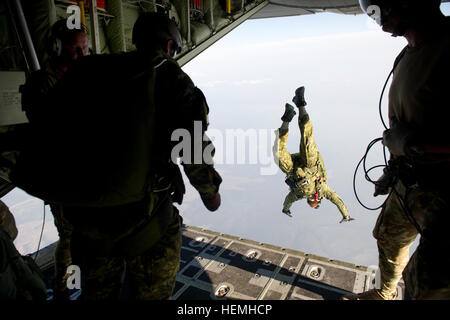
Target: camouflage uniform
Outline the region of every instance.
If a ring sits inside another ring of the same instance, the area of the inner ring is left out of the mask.
[[[297,187],[295,189],[291,189],[290,193],[286,196],[283,206],[283,210],[288,211],[295,201],[306,198],[316,196],[318,200],[325,198],[335,204],[344,218],[348,216],[348,211],[344,203],[340,198],[327,184],[326,171],[322,157],[318,150],[316,143],[313,136],[313,129],[308,113],[303,116],[298,118],[298,124],[301,132],[300,153],[290,154],[287,148],[288,130],[282,129],[278,129],[278,137],[275,143],[273,151],[275,161],[283,172],[288,175],[288,179],[293,179]]]
[[[409,293],[413,299],[450,299],[450,278],[447,271],[450,266],[450,258],[446,252],[450,244],[450,239],[448,235],[450,190],[448,184],[450,170],[448,153],[426,153],[420,156],[393,156],[394,160],[404,162],[406,167],[412,171],[406,174],[399,173],[399,179],[383,207],[373,232],[378,244],[379,252],[379,262],[382,284],[381,293],[386,297],[396,292],[397,284],[402,275]],[[398,57],[389,96],[389,119],[391,128],[400,124],[413,130],[416,140],[425,144],[448,145],[448,112],[449,102],[447,85],[450,72],[449,56],[450,52],[450,19],[446,18],[446,24],[439,30],[430,35],[428,40],[416,47],[407,47],[402,57]],[[409,248],[420,231],[421,236],[419,245],[409,261]]]
[[[171,151],[176,142],[171,141],[172,132],[179,128],[187,130],[194,136],[194,121],[201,121],[203,135],[208,126],[207,115],[209,111],[205,98],[201,92],[173,59],[161,52],[153,57],[135,52],[114,55],[91,56],[79,59],[63,79],[61,86],[65,87],[69,83],[78,83],[81,77],[99,78],[105,87],[110,82],[120,83],[131,79],[142,79],[139,88],[122,91],[118,90],[109,92],[111,104],[107,108],[115,109],[113,103],[129,96],[131,100],[126,110],[136,110],[140,108],[155,108],[155,128],[139,128],[139,130],[155,130],[155,141],[151,142],[152,164],[151,172],[155,174],[148,187],[148,194],[144,199],[127,204],[101,207],[63,206],[63,214],[73,227],[71,244],[72,254],[72,263],[79,266],[83,277],[82,290],[82,298],[88,300],[118,299],[123,294],[124,274],[129,285],[129,299],[170,299],[173,290],[179,265],[181,248],[182,220],[176,207],[172,205],[172,190],[169,184],[165,184],[166,176],[172,174]],[[201,195],[216,194],[222,179],[212,165],[204,162],[196,163],[183,158],[183,168],[190,182]],[[214,150],[210,141],[204,141],[199,151]],[[147,105],[147,96],[154,102],[154,106]],[[139,91],[142,83],[147,88],[148,92]],[[127,175],[138,175],[137,168],[135,172],[127,172]],[[142,135],[146,136],[148,132],[142,131]],[[195,143],[192,138],[192,148]]]
[[[177,210],[170,202],[167,193],[151,195],[155,204],[150,206],[148,199],[138,203],[110,208],[83,208],[83,214],[79,214],[78,208],[64,207],[64,214],[71,219],[74,226],[74,231],[72,245],[74,263],[80,267],[83,279],[82,286],[84,300],[116,300],[120,298],[128,298],[137,300],[162,299],[170,299],[174,288],[176,277],[180,262],[182,219]],[[128,292],[124,292],[125,269],[127,274],[128,286]],[[94,217],[89,222],[85,222],[88,216]],[[115,221],[109,221],[111,217],[115,217]]]
[[[442,191],[427,191],[417,186],[406,188],[402,182],[398,182],[394,187],[395,191],[391,193],[383,207],[372,234],[377,240],[379,255],[379,264],[381,279],[381,294],[386,297],[396,293],[398,283],[402,276],[402,272],[410,294],[415,299],[435,299],[450,298],[450,278],[447,272],[443,272],[446,266],[450,266],[450,258],[440,253],[450,245],[449,238],[445,236],[450,220],[448,213],[450,209],[448,199]],[[409,262],[409,249],[419,233],[415,225],[416,222],[422,234],[419,246]]]
[[[49,60],[41,70],[31,73],[22,89],[22,106],[30,122],[34,121],[33,115],[44,105],[47,97],[64,74],[64,70],[56,66],[53,60]],[[55,296],[59,298],[60,294],[64,295],[66,290],[66,280],[68,275],[66,273],[67,267],[71,265],[70,242],[72,227],[68,221],[63,216],[60,205],[56,204],[50,204],[51,211],[54,218],[54,223],[58,231],[59,239],[55,249],[55,279],[54,284]]]

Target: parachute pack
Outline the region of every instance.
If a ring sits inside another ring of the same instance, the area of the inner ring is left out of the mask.
[[[154,93],[155,81],[155,67],[158,57],[144,65],[137,63],[132,55],[113,54],[115,55],[88,56],[78,60],[49,94],[44,103],[33,107],[33,120],[30,125],[26,143],[11,174],[11,182],[28,193],[50,203],[58,203],[66,205],[91,207],[119,205],[139,201],[147,195],[152,183],[151,163],[155,152],[152,148],[154,139],[155,117]]]

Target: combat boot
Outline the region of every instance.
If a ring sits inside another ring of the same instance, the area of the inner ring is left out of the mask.
[[[389,294],[385,294],[380,290],[382,289],[373,289],[368,291],[357,294],[352,294],[346,295],[341,298],[343,300],[394,300],[396,297],[396,293]]]
[[[307,104],[304,97],[305,89],[305,87],[303,86],[296,89],[294,98],[292,100],[298,108],[306,106]]]
[[[290,122],[296,114],[296,113],[293,106],[287,103],[286,102],[285,108],[285,112],[282,117],[281,120],[284,122]]]

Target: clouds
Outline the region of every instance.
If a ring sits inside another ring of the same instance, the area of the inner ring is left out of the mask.
[[[396,56],[406,43],[401,39],[395,39],[378,30],[365,30],[356,32],[289,39],[267,39],[260,43],[243,43],[236,47],[235,42],[225,43],[218,42],[184,67],[185,71],[192,77],[197,86],[204,89],[208,100],[212,97],[221,95],[227,100],[237,96],[244,101],[253,94],[259,94],[264,102],[274,105],[284,105],[280,98],[289,96],[294,89],[301,84],[307,85],[310,99],[316,99],[321,104],[337,101],[328,97],[337,96],[337,90],[344,92],[348,102],[365,100],[364,96],[372,93],[374,89],[378,89],[389,71]],[[356,81],[360,83],[359,88],[355,90]]]
[[[204,88],[212,88],[220,86],[249,86],[260,85],[274,81],[270,78],[265,78],[261,79],[245,79],[236,81],[222,80],[213,80],[203,82],[201,80],[197,85]],[[201,78],[201,74],[196,74],[197,78]]]
[[[232,84],[237,86],[248,85],[259,85],[271,82],[272,81],[274,81],[270,78],[262,78],[264,79],[260,79],[242,80],[233,82]]]
[[[226,83],[226,81],[222,80],[210,80],[212,81],[199,82],[197,85],[204,88],[211,88],[222,85]]]
[[[325,43],[328,48],[329,41],[360,41],[365,38],[370,37],[380,37],[380,30],[365,30],[361,31],[342,33],[332,34],[317,36],[306,36],[290,39],[283,39],[275,41],[267,41],[259,43],[247,44],[242,45],[239,49],[251,54],[262,53],[267,50],[273,50],[283,48],[288,48],[294,50],[297,48],[304,46],[318,46],[323,47]],[[224,54],[232,54],[236,50],[232,48],[226,48]]]
[[[243,176],[239,176],[234,173],[233,175],[233,171],[228,170],[224,169],[226,170],[221,170],[221,175],[226,176],[226,180],[224,180],[221,189],[224,190],[245,191],[249,186],[256,184],[264,183],[264,178],[256,176],[256,177]]]

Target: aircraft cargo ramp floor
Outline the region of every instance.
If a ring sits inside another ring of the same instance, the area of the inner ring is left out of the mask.
[[[181,261],[173,296],[173,300],[221,300],[225,299],[236,300],[338,300],[343,295],[353,292],[357,293],[369,290],[372,286],[375,275],[374,271],[365,267],[284,248],[190,226],[183,225],[183,232]],[[53,253],[56,242],[41,250],[36,261],[45,274],[48,288],[50,288],[53,276]],[[403,281],[398,286],[397,300],[402,300],[405,294]],[[73,290],[70,299],[77,299],[80,294],[79,290]],[[52,299],[51,289],[48,298]]]

